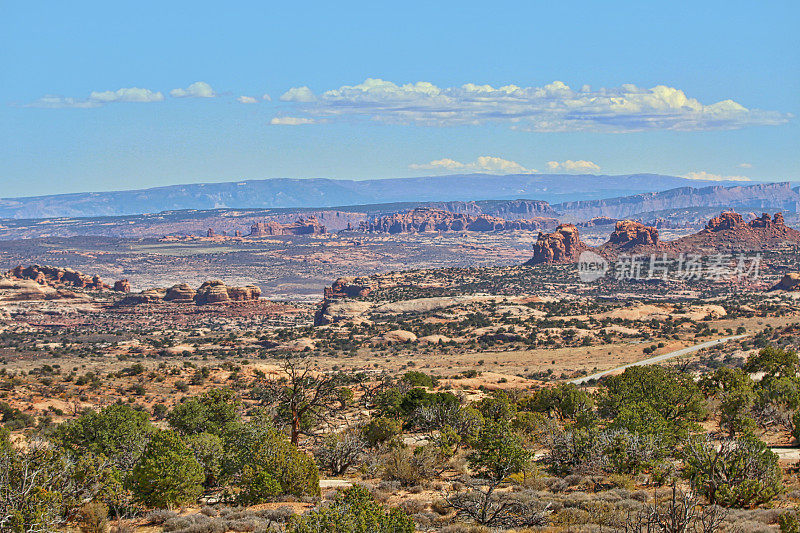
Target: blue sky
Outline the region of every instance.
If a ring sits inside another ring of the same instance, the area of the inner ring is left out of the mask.
[[[280,4],[269,2],[0,2],[0,197],[135,188],[182,183],[285,177],[377,178],[462,172],[585,172],[614,174],[642,172],[758,180],[800,180],[800,33],[800,3],[793,1],[739,2],[421,2],[387,3],[365,2]]]

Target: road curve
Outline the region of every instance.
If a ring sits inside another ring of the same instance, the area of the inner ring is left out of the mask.
[[[608,374],[624,370],[630,367],[646,365],[657,363],[669,359],[685,355],[729,341],[738,339],[748,336],[745,334],[725,337],[715,340],[709,341],[663,354],[639,361],[618,367],[575,379],[568,381],[571,383],[580,385],[593,379],[598,379]]]

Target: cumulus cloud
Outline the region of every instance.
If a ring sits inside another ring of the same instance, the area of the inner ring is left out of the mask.
[[[695,172],[690,172],[682,177],[693,180],[716,181],[752,181],[750,178],[738,175],[731,175],[727,176],[718,174],[711,173],[704,171],[699,171]]]
[[[778,112],[749,109],[732,100],[706,104],[688,96],[682,90],[661,85],[647,89],[628,84],[615,88],[593,89],[586,85],[577,91],[559,80],[541,87],[524,87],[513,85],[497,87],[469,83],[459,87],[441,88],[429,82],[421,82],[399,85],[386,80],[369,78],[360,84],[332,89],[316,95],[306,86],[292,88],[281,96],[282,101],[293,103],[298,109],[310,115],[331,118],[356,117],[387,123],[441,126],[493,123],[507,123],[515,129],[535,131],[601,131],[620,132],[650,130],[693,130],[734,129],[754,125],[775,125],[785,123],[792,115]]]
[[[275,125],[289,125],[293,126],[300,125],[312,124],[316,122],[315,120],[310,118],[304,117],[295,117],[288,116],[284,117],[275,117],[271,119],[270,124]]]
[[[80,99],[50,95],[45,96],[26,106],[28,107],[57,108],[95,108],[110,103],[142,103],[159,102],[164,100],[164,96],[161,92],[157,92],[141,88],[134,87],[130,88],[122,88],[115,91],[93,91],[88,98]]]
[[[237,99],[238,102],[245,104],[254,104],[258,102],[258,99],[254,97],[248,96],[239,96]]]
[[[737,165],[741,168],[748,168],[746,169],[752,168],[753,165],[749,163],[744,162]]]
[[[474,172],[483,172],[505,174],[525,174],[539,172],[531,168],[527,168],[517,162],[493,156],[479,156],[476,161],[469,163],[464,163],[448,158],[439,159],[423,164],[415,164],[409,165],[409,168],[416,170],[434,170],[451,171]]]
[[[196,98],[212,98],[217,96],[217,94],[209,84],[205,82],[199,81],[194,83],[193,83],[186,88],[177,88],[170,91],[170,96],[178,98],[185,98],[189,97]]]
[[[600,166],[591,161],[583,160],[566,160],[562,162],[554,161],[547,162],[547,165],[550,171],[564,171],[574,173],[588,173],[600,170]]]
[[[316,98],[313,92],[306,86],[291,88],[280,97],[280,100],[289,102],[306,103],[314,102]]]

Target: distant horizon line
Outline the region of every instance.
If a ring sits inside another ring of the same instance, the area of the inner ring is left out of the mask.
[[[800,183],[789,179],[771,180],[753,179],[748,181],[726,180],[705,180],[695,179],[669,174],[663,174],[655,172],[639,172],[619,174],[567,173],[517,173],[499,174],[484,172],[439,174],[399,177],[371,178],[339,178],[310,176],[306,177],[276,177],[262,178],[228,179],[221,181],[206,181],[179,183],[168,185],[125,189],[87,190],[49,194],[37,194],[33,195],[0,197],[0,201],[5,200],[20,200],[78,195],[118,193],[158,190],[178,187],[235,184],[245,184],[250,182],[320,180],[320,181],[351,182],[405,180],[469,177],[476,177],[481,176],[499,178],[514,176],[535,178],[540,177],[573,177],[616,178],[642,176],[657,176],[678,179],[690,183],[702,184],[706,186],[729,184],[729,186],[747,186],[771,183]]]

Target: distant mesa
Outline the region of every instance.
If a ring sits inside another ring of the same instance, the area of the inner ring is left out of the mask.
[[[151,288],[138,293],[129,294],[115,305],[122,306],[136,305],[165,302],[170,303],[192,303],[199,305],[258,300],[261,295],[261,289],[255,285],[239,286],[229,286],[219,280],[205,281],[197,290],[185,283],[174,285],[168,288]]]
[[[577,261],[581,253],[590,248],[580,240],[578,229],[572,224],[560,224],[553,233],[540,233],[534,246],[534,251],[533,256],[525,265],[531,265],[565,263],[572,263]]]
[[[397,213],[377,218],[361,223],[358,230],[362,232],[395,234],[406,233],[442,232],[461,231],[487,232],[513,230],[540,230],[557,225],[557,220],[553,218],[543,217],[509,220],[485,214],[456,213],[442,209],[420,207],[404,213]]]
[[[16,280],[31,280],[41,285],[45,285],[56,288],[77,288],[91,290],[112,290],[124,292],[124,288],[128,280],[122,280],[114,283],[113,287],[105,284],[98,275],[88,275],[74,269],[49,266],[45,265],[32,265],[25,267],[20,265],[5,273],[3,277]],[[129,291],[131,286],[127,285]]]
[[[274,221],[259,222],[252,225],[249,237],[258,237],[282,235],[317,235],[326,233],[326,227],[319,222],[315,216],[305,218],[301,217],[295,223],[284,224]]]
[[[581,222],[576,224],[577,227],[582,228],[586,228],[598,226],[602,226],[614,224],[619,220],[611,217],[603,216],[598,216],[590,219],[591,220]]]

